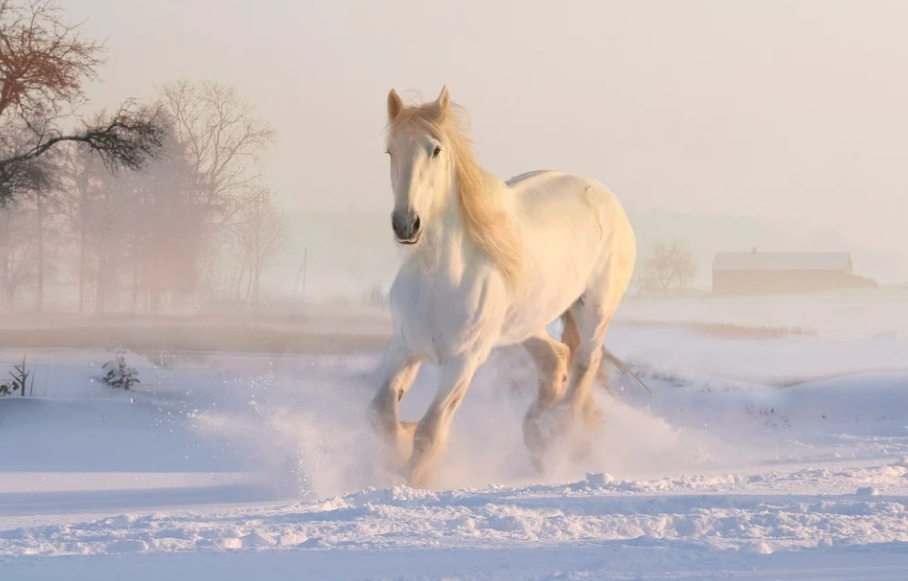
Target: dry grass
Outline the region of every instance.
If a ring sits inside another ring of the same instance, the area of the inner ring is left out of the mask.
[[[628,321],[621,321],[620,324],[635,327],[668,327],[677,328],[703,336],[726,339],[773,339],[798,336],[802,337],[817,336],[817,330],[796,326],[792,327],[780,326],[757,326],[727,323],[683,322],[673,323],[639,320],[632,320]]]
[[[0,348],[66,348],[93,349],[119,346],[138,352],[172,352],[177,351],[200,352],[296,353],[329,354],[384,349],[390,336],[390,326],[382,321],[334,319],[327,317],[317,319],[291,320],[284,318],[249,320],[214,320],[209,317],[182,317],[151,319],[117,317],[109,319],[83,318],[58,319],[37,323],[34,319],[26,321],[3,320],[0,329]]]
[[[391,324],[389,318],[371,316],[269,317],[258,316],[254,318],[221,316],[169,317],[156,318],[146,317],[56,317],[0,318],[0,348],[20,349],[61,348],[93,349],[120,346],[138,352],[223,352],[325,354],[383,350],[391,336]],[[638,320],[626,320],[616,324],[632,327],[680,329],[704,336],[727,339],[771,339],[796,336],[816,336],[816,330],[798,327],[752,326],[728,323],[683,322],[679,323]]]

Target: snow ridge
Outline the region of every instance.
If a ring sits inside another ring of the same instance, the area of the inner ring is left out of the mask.
[[[643,481],[618,481],[605,474],[588,474],[586,479],[563,485],[429,491],[398,487],[366,490],[317,502],[237,509],[210,514],[199,512],[137,515],[125,514],[92,521],[0,531],[0,556],[97,554],[131,552],[162,552],[301,549],[391,549],[511,547],[616,541],[631,543],[673,542],[709,549],[764,553],[790,550],[908,542],[908,462],[902,461],[870,468],[814,469],[746,475],[689,476]],[[816,482],[830,493],[816,494]],[[797,487],[806,487],[812,493],[798,494]]]

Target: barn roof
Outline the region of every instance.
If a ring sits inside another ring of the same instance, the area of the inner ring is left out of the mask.
[[[713,263],[713,271],[761,270],[766,271],[830,271],[850,273],[852,269],[852,264],[850,253],[846,252],[759,252],[754,251],[738,253],[717,253]]]

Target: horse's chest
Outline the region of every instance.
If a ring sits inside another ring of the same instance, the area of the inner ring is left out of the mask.
[[[392,289],[391,305],[397,331],[404,339],[411,350],[431,359],[437,361],[470,348],[482,340],[494,327],[494,314],[490,312],[487,289],[477,284],[454,286],[443,281],[413,277],[398,280]]]

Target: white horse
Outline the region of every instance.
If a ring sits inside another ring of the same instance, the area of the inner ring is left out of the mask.
[[[395,332],[384,358],[381,385],[370,406],[372,422],[390,453],[389,459],[411,486],[426,487],[437,458],[446,445],[450,424],[478,369],[495,347],[521,344],[535,362],[539,378],[538,396],[524,417],[524,440],[540,470],[548,441],[545,417],[562,419],[555,433],[574,425],[593,431],[601,416],[592,395],[592,382],[602,363],[604,339],[613,316],[631,281],[637,254],[634,231],[619,200],[602,184],[589,178],[550,171],[533,171],[504,182],[480,168],[465,133],[459,107],[451,102],[446,86],[434,102],[406,105],[394,90],[389,91],[387,149],[394,200],[392,226],[397,242],[409,249],[389,294]],[[419,423],[398,421],[398,405],[426,359],[440,366],[440,384],[434,399]],[[547,334],[547,326],[561,316],[564,327],[561,343]]]

